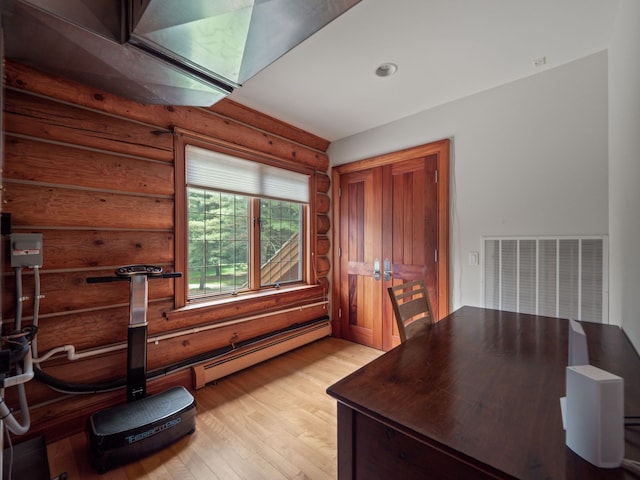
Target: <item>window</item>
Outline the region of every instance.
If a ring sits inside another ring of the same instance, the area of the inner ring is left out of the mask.
[[[222,294],[231,294],[304,281],[304,248],[306,216],[309,193],[309,176],[268,165],[226,155],[217,151],[186,144],[185,149],[186,187],[186,266],[187,300],[196,300]]]

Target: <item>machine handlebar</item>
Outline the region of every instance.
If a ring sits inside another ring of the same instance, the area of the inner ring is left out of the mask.
[[[163,272],[162,268],[158,266],[146,265],[131,265],[127,266],[121,267],[115,270],[116,276],[96,277],[91,277],[87,278],[87,283],[102,283],[118,281],[130,281],[131,277],[136,276],[143,275],[149,278],[177,278],[182,276],[182,272]]]

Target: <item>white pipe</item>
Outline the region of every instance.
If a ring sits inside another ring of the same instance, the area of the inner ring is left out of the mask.
[[[90,350],[85,352],[77,353],[74,345],[66,345],[54,348],[42,356],[33,359],[34,363],[38,364],[47,360],[58,353],[67,352],[67,360],[78,360],[89,357],[103,354],[125,349],[127,348],[127,344],[117,344],[107,347]]]
[[[0,395],[0,416],[6,423],[7,428],[14,434],[22,435],[28,431],[30,427],[30,415],[25,392],[24,384],[33,378],[33,365],[30,351],[28,351],[25,357],[24,362],[25,372],[13,376],[5,379],[4,383],[4,387],[14,386],[18,387],[19,404],[22,417],[22,423],[18,422],[4,400],[4,395]]]
[[[255,315],[225,322],[211,324],[199,327],[195,327],[165,334],[153,336],[147,339],[147,344],[152,343],[157,344],[161,341],[167,340],[186,335],[189,335],[227,326],[230,326],[266,316],[298,311],[308,308],[323,305],[327,306],[328,300],[311,304],[263,314]],[[75,346],[71,345],[65,345],[54,348],[42,356],[33,358],[33,363],[39,364],[59,353],[67,352],[67,360],[77,360],[103,354],[109,353],[127,348],[127,344],[124,343],[90,350],[84,352],[76,353]]]
[[[15,330],[20,330],[21,326],[22,317],[23,303],[24,299],[22,295],[22,267],[15,267],[16,279],[16,307],[15,324],[14,326]]]
[[[7,428],[14,434],[21,435],[25,433],[29,430],[30,424],[29,410],[26,406],[26,403],[23,399],[25,394],[20,394],[20,402],[23,419],[24,424],[21,424],[17,421],[4,401],[4,399],[0,397],[0,414],[3,418]],[[20,385],[19,389],[23,391],[25,386]],[[23,403],[25,407],[23,410]]]
[[[40,294],[40,283],[39,266],[33,267],[34,277],[34,293],[33,314],[32,325],[38,328],[39,318]],[[32,346],[33,356],[37,356],[37,329],[35,334],[32,339]]]

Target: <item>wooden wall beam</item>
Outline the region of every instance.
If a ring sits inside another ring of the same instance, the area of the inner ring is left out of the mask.
[[[174,194],[173,164],[167,163],[158,163],[151,165],[148,158],[106,153],[73,145],[61,145],[32,138],[21,138],[6,133],[5,140],[5,155],[13,160],[5,165],[4,174],[7,178],[14,178],[32,182],[44,182],[64,185],[69,183],[70,172],[73,172],[73,186],[80,187],[129,192],[134,191],[141,194],[170,196]]]
[[[234,108],[232,103],[227,103],[224,107],[209,109],[194,107],[180,107],[157,105],[144,105],[58,77],[40,72],[15,62],[7,61],[5,69],[6,85],[42,95],[52,95],[61,100],[111,114],[121,116],[167,129],[174,125],[191,125],[191,130],[252,148],[256,150],[310,166],[320,171],[326,171],[328,167],[328,158],[323,148],[328,142],[318,142],[318,136],[311,139],[308,134],[300,134],[301,130],[294,127],[287,129],[285,123],[277,122],[277,133],[272,133],[269,128],[270,117],[253,110],[253,118],[245,109],[230,116],[225,116],[224,112]]]

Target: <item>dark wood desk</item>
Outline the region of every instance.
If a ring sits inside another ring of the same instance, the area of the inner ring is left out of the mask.
[[[326,392],[338,400],[338,479],[472,479],[495,478],[540,479],[631,479],[636,477],[622,469],[598,469],[582,459],[565,446],[565,433],[562,427],[559,398],[565,395],[565,369],[567,362],[567,320],[468,307],[464,307],[439,322],[424,336],[411,339],[330,387]],[[640,415],[640,359],[624,333],[616,326],[585,323],[591,364],[621,376],[625,381],[625,415]],[[640,426],[625,429],[625,458],[640,459]]]

